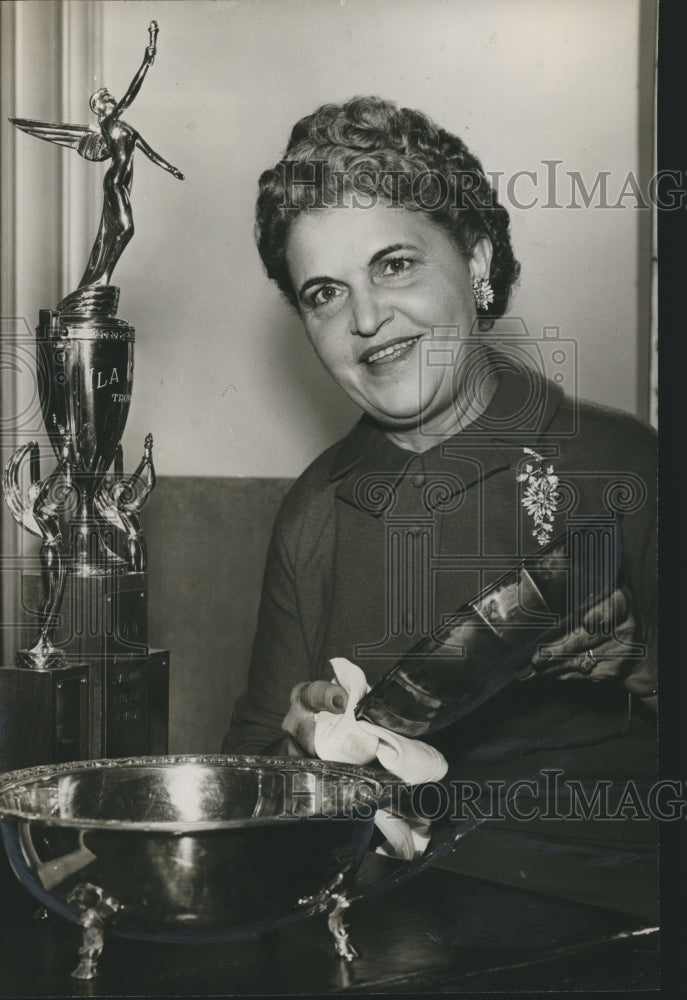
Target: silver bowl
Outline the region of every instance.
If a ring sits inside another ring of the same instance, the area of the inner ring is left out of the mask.
[[[326,910],[338,954],[347,959],[355,957],[342,918],[354,876],[369,842],[382,786],[369,770],[318,761],[232,755],[193,755],[102,760],[39,766],[0,775],[0,826],[8,858],[19,880],[48,909],[82,926],[83,936],[75,979],[94,978],[106,928],[119,935],[168,942],[218,941],[244,937]]]

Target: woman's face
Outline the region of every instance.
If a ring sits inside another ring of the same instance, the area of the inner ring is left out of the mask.
[[[456,347],[477,328],[471,278],[488,276],[492,250],[488,240],[481,240],[469,261],[444,231],[421,212],[379,203],[370,208],[345,207],[301,213],[291,226],[286,249],[286,259],[308,337],[326,369],[353,400],[388,429],[400,432],[420,427],[427,434],[453,433],[456,428],[456,372],[452,363],[446,363],[446,338],[455,338]],[[433,329],[441,339],[431,351]]]

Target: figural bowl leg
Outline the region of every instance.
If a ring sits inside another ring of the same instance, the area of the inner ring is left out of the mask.
[[[345,893],[332,895],[336,902],[334,909],[329,913],[327,918],[329,930],[333,936],[336,953],[348,962],[358,957],[358,953],[350,941],[348,930],[343,919],[345,910],[351,905]]]
[[[67,901],[77,913],[82,927],[82,942],[79,951],[79,963],[71,974],[72,978],[80,980],[92,980],[99,974],[98,961],[103,949],[105,925],[108,919],[117,912],[121,905],[114,898],[106,896],[101,888],[87,883],[81,883],[71,892]]]

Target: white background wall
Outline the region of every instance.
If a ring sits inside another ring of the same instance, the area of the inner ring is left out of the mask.
[[[155,432],[157,470],[163,475],[291,476],[350,426],[357,413],[312,357],[298,323],[263,274],[251,235],[257,175],[280,156],[292,124],[321,103],[371,92],[423,110],[463,137],[491,171],[537,171],[537,184],[524,177],[517,186],[519,198],[547,200],[544,159],[560,159],[558,202],[570,204],[569,171],[579,171],[590,188],[598,171],[609,171],[610,201],[616,201],[628,172],[640,175],[647,163],[637,98],[642,7],[636,0],[165,0],[78,0],[78,9],[99,7],[103,38],[102,72],[94,74],[92,90],[105,84],[119,97],[141,61],[151,18],[159,22],[158,56],[140,95],[125,116],[158,151],[188,175],[182,184],[137,154],[133,195],[136,232],[113,277],[122,290],[120,313],[137,328],[135,388],[125,443],[128,466],[137,458],[146,430]],[[648,257],[639,256],[648,219],[627,197],[624,209],[578,208],[512,210],[512,229],[523,278],[512,308],[535,336],[551,324],[578,344],[580,393],[584,396],[637,413],[645,367],[646,313],[637,292],[647,283]],[[22,268],[39,272],[51,223],[51,207],[45,204],[40,230],[34,213],[22,231]],[[30,74],[54,39],[33,32],[22,37],[21,74]],[[15,140],[22,159],[76,156],[22,135]],[[50,96],[40,99],[34,89],[30,105],[16,105],[17,116],[50,117]],[[71,94],[66,112],[73,121],[89,120],[88,93]],[[16,307],[33,324],[40,302],[35,284]],[[104,167],[79,161],[71,186],[77,188]],[[77,282],[85,261],[73,259],[70,288]]]

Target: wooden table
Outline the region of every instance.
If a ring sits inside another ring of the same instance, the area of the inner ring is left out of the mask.
[[[224,944],[175,946],[109,937],[102,955],[100,977],[84,984],[70,978],[80,940],[80,929],[58,918],[36,919],[33,899],[19,886],[5,890],[0,921],[0,997],[198,996],[454,992],[597,989],[626,991],[656,989],[658,980],[658,936],[635,918],[430,868],[405,884],[362,900],[349,909],[348,927],[361,957],[351,964],[335,956],[323,916],[300,921],[257,938]],[[361,868],[362,883],[372,888],[394,871],[398,863],[370,854]]]

